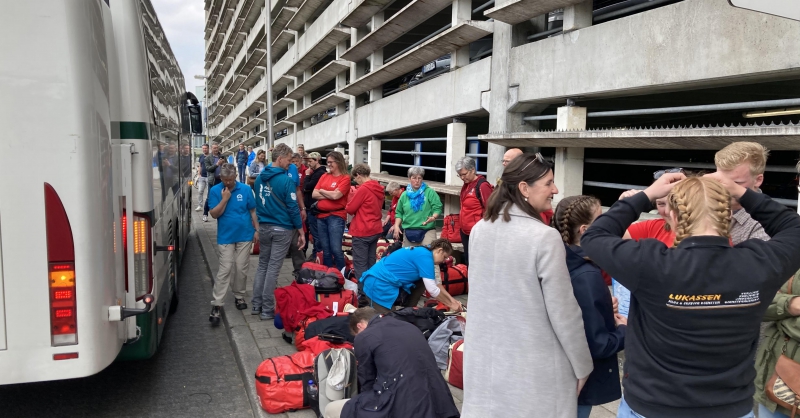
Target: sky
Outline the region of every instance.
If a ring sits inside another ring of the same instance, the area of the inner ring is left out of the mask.
[[[205,75],[204,62],[204,55],[205,43],[204,39],[205,13],[203,0],[151,0],[153,6],[184,76],[187,90],[195,94],[195,86],[203,86],[203,80],[196,80],[193,75]]]

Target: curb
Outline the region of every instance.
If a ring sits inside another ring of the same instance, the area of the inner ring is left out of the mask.
[[[256,369],[263,359],[247,322],[235,307],[235,300],[232,292],[227,292],[224,301],[225,306],[234,309],[234,313],[228,314],[226,309],[222,308],[222,319],[232,346],[234,354],[240,373],[244,380],[246,390],[254,417],[263,418],[270,418],[268,414],[260,407],[255,387],[255,377]],[[213,287],[214,272],[218,270],[219,262],[217,253],[205,229],[202,225],[196,227],[197,237]]]

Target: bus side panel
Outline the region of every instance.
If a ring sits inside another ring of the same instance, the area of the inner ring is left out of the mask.
[[[15,2],[13,13],[0,14],[0,27],[15,33],[15,37],[0,37],[0,48],[3,52],[0,70],[4,77],[0,84],[0,126],[4,127],[0,165],[8,175],[7,181],[0,182],[0,213],[3,219],[2,249],[7,331],[7,350],[0,352],[0,384],[71,378],[91,375],[103,369],[117,356],[123,342],[118,338],[119,323],[108,322],[108,307],[117,303],[113,246],[114,216],[109,125],[108,81],[103,18],[105,3],[94,0],[75,2],[48,0],[37,2]],[[73,234],[75,254],[78,344],[59,347],[51,346],[44,196],[44,183],[52,185],[64,205]],[[77,351],[80,357],[67,361],[53,361],[53,354]],[[51,156],[45,169],[39,164],[43,151]]]

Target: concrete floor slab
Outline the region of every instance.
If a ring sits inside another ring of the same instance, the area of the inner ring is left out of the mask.
[[[350,66],[349,63],[343,60],[334,60],[327,64],[316,72],[307,80],[288,93],[284,98],[295,100],[300,100],[305,96],[331,80],[344,70],[349,70]]]
[[[357,28],[364,25],[378,12],[394,2],[394,0],[361,0],[353,9],[341,22],[342,25]]]
[[[456,50],[490,34],[493,32],[493,22],[477,21],[466,21],[447,30],[423,43],[390,62],[353,82],[341,90],[344,93],[356,96],[380,86],[389,81],[405,74],[417,68],[421,69],[426,64],[448,53]]]
[[[484,15],[493,19],[513,25],[552,11],[582,2],[583,0],[515,0],[493,8],[486,11]]]
[[[305,0],[299,7],[292,17],[287,21],[286,28],[298,31],[302,29],[304,25],[314,14],[320,6],[321,6],[328,0]]]
[[[291,76],[298,77],[302,75],[304,71],[334,50],[339,43],[350,37],[350,30],[338,27],[334,27],[327,33],[312,47],[289,68],[285,74]]]
[[[272,39],[275,39],[281,31],[285,28],[287,24],[296,13],[298,9],[294,7],[284,7],[279,10],[278,14],[274,17],[271,23],[271,35]]]
[[[363,60],[375,51],[385,46],[425,21],[452,3],[452,0],[414,0],[396,13],[382,25],[368,34],[344,53],[341,58],[349,61],[356,62]]]
[[[349,100],[349,96],[342,94],[332,93],[309,106],[286,118],[286,121],[294,123],[298,123],[330,108]]]

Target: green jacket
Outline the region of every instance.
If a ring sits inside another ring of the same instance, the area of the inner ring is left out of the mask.
[[[429,186],[424,190],[425,201],[421,209],[417,212],[413,212],[410,200],[407,193],[402,194],[398,202],[396,209],[396,218],[402,219],[401,227],[403,230],[408,229],[435,229],[435,222],[430,222],[423,226],[422,224],[429,217],[436,213],[441,217],[443,213],[443,206],[437,193]]]
[[[783,351],[785,337],[789,337],[786,346],[785,354],[796,362],[800,363],[800,317],[794,317],[789,314],[788,309],[790,301],[795,297],[800,295],[800,270],[794,276],[791,294],[788,294],[788,280],[773,299],[765,314],[764,322],[773,321],[765,331],[765,337],[758,348],[755,365],[756,371],[754,400],[774,412],[776,410],[786,415],[791,415],[791,411],[779,406],[768,398],[764,391],[766,383],[772,376],[778,359]]]

